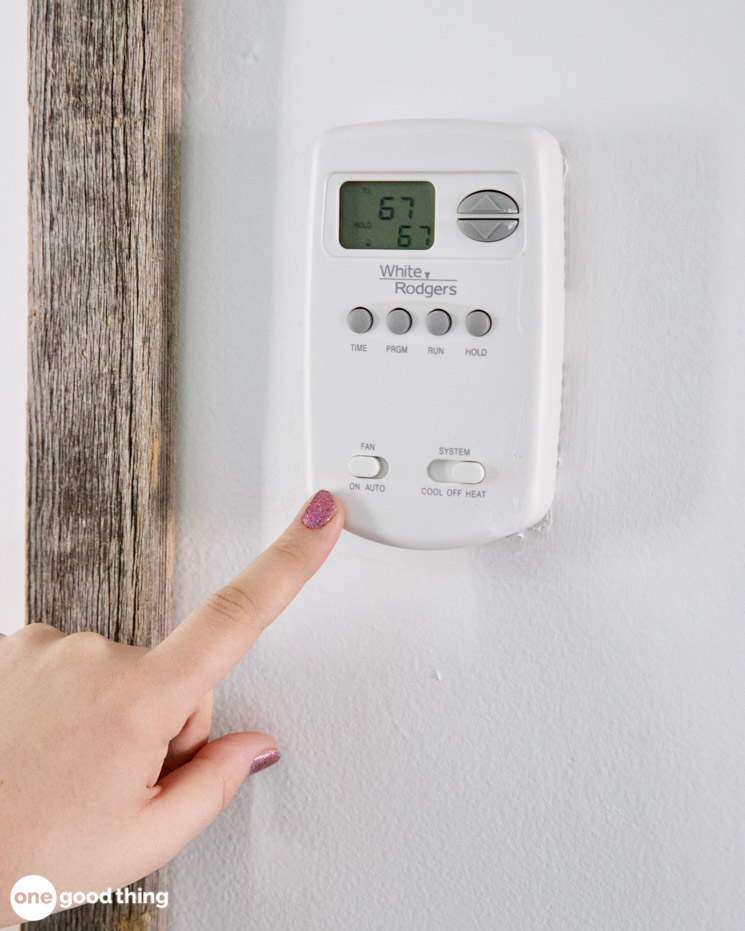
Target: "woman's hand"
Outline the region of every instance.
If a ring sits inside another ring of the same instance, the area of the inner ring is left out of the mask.
[[[280,614],[327,558],[343,527],[343,511],[328,492],[319,492],[277,540],[226,586],[206,600],[156,648],[147,650],[113,642],[91,631],[66,636],[47,624],[31,624],[0,642],[0,928],[16,920],[9,901],[11,886],[24,875],[37,874],[48,878],[59,891],[97,891],[124,886],[162,866],[224,809],[245,777],[276,762],[280,756],[273,738],[258,732],[234,733],[209,741],[213,687],[238,663],[263,630]]]

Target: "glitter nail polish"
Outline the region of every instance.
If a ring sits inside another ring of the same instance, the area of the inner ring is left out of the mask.
[[[280,758],[280,752],[276,749],[272,749],[266,751],[259,755],[254,759],[250,768],[250,775],[254,774],[276,763]]]
[[[337,510],[337,506],[334,498],[327,490],[322,490],[316,493],[302,517],[302,521],[305,526],[311,529],[317,529],[326,525],[331,519]]]

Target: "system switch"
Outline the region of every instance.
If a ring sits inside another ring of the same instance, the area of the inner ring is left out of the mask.
[[[447,460],[440,459],[431,461],[428,467],[428,475],[433,481],[466,484],[479,484],[484,480],[485,474],[484,466],[479,461],[465,460]]]

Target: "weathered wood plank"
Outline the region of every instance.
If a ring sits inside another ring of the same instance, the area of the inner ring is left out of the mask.
[[[178,288],[181,20],[181,0],[29,0],[30,209],[28,465],[28,620],[48,622],[68,632],[91,628],[119,641],[148,646],[162,639],[172,624],[176,317]],[[167,911],[158,908],[87,906],[46,919],[47,929],[163,929]],[[157,876],[137,885],[157,889]]]

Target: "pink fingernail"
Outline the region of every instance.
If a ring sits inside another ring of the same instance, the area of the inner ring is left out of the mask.
[[[327,490],[321,490],[316,493],[305,512],[302,518],[302,522],[307,528],[314,529],[318,529],[324,526],[330,521],[337,509],[337,505],[333,496]]]
[[[280,752],[276,749],[272,749],[264,752],[259,755],[254,759],[250,768],[249,775],[252,775],[276,763],[280,758]]]

